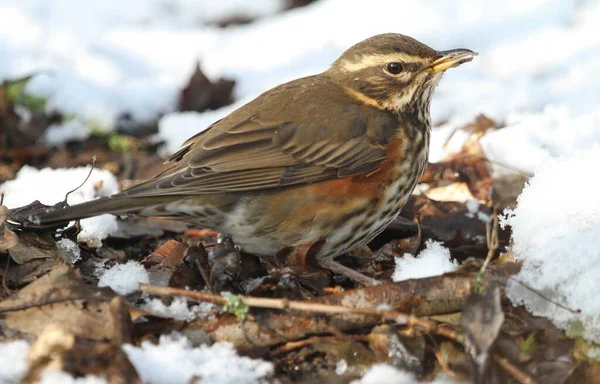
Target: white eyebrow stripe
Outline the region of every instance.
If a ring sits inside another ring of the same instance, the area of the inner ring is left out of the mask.
[[[346,61],[342,64],[341,69],[346,72],[355,72],[367,68],[375,66],[383,65],[390,62],[402,62],[400,63],[413,62],[424,63],[428,60],[420,57],[399,52],[398,53],[374,55],[364,55],[354,62]]]

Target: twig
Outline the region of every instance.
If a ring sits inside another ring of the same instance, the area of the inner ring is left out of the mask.
[[[522,169],[512,165],[494,160],[490,160],[488,157],[482,156],[466,153],[459,153],[454,155],[454,159],[462,158],[464,159],[471,158],[475,158],[476,160],[480,160],[484,162],[489,164],[498,166],[522,175],[529,178],[533,177],[533,173]]]
[[[570,312],[574,314],[578,314],[581,313],[581,309],[572,309],[558,302],[553,300],[534,288],[523,282],[512,277],[509,277],[509,279],[521,285],[544,300],[560,308]]]
[[[54,299],[50,299],[46,301],[41,302],[29,303],[18,305],[12,307],[0,308],[0,314],[25,310],[33,308],[37,308],[55,304],[58,304],[68,302],[74,302],[80,300],[84,300],[88,302],[96,301],[103,301],[104,299],[100,298],[96,299],[82,296],[83,297],[75,297]]]
[[[394,311],[380,311],[370,308],[351,308],[339,305],[331,305],[281,299],[254,297],[246,297],[240,296],[239,299],[245,306],[285,310],[307,311],[334,314],[346,314],[376,316],[411,327],[418,327],[424,330],[463,344],[464,338],[460,332],[433,321]],[[228,304],[228,299],[223,296],[204,292],[144,284],[140,284],[139,288],[141,292],[164,296],[179,296],[198,301],[208,302],[223,306]],[[537,383],[530,376],[511,363],[506,358],[494,355],[494,358],[505,371],[521,384],[533,384]],[[312,343],[315,339],[309,339],[310,341],[299,341],[288,345],[284,350],[288,351]]]
[[[74,192],[81,188],[88,180],[90,177],[95,167],[96,161],[97,159],[95,155],[92,158],[92,162],[90,170],[88,174],[82,183],[78,186],[72,190],[66,193],[64,200],[64,203],[67,204],[67,200],[69,195]]]
[[[8,287],[8,281],[7,277],[9,270],[10,265],[11,257],[10,255],[7,255],[6,267],[5,268],[4,274],[2,280],[2,284],[3,288],[7,295],[8,295],[12,294],[12,290]]]
[[[411,327],[418,327],[428,332],[432,332],[456,341],[461,342],[462,338],[458,332],[445,326],[441,325],[436,322],[399,312],[387,310],[378,310],[374,308],[351,308],[340,305],[323,304],[300,301],[291,301],[285,298],[281,299],[256,297],[245,297],[241,296],[240,300],[242,304],[252,307],[286,310],[306,311],[313,312],[333,314],[376,316],[391,321]],[[141,292],[164,296],[179,296],[198,301],[208,302],[224,306],[230,303],[227,298],[219,295],[190,290],[144,284],[140,284],[139,288]]]
[[[433,351],[435,357],[438,362],[447,375],[451,377],[456,377],[456,375],[449,367],[447,363],[437,348],[434,348]]]
[[[507,358],[496,355],[494,355],[493,358],[500,366],[503,369],[513,377],[517,381],[521,384],[536,384],[537,382],[535,379],[525,372],[524,372],[516,366],[510,362]]]
[[[277,348],[272,354],[276,355],[290,352],[321,341],[334,341],[339,340],[340,336],[314,336],[309,338],[301,340],[295,341],[291,341]],[[368,335],[343,335],[343,338],[348,339],[354,341],[364,341],[368,340]]]
[[[498,206],[494,203],[492,211],[492,220],[486,223],[486,239],[488,248],[488,252],[485,260],[476,278],[475,292],[480,292],[484,276],[488,266],[492,259],[499,245],[498,234],[499,223],[498,212]]]

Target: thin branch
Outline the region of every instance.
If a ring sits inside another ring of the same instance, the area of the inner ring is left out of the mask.
[[[534,378],[525,372],[524,372],[516,366],[510,362],[507,358],[496,355],[493,355],[494,359],[500,366],[503,369],[513,377],[517,381],[521,384],[535,384],[538,382]]]
[[[32,308],[37,308],[50,305],[63,303],[68,302],[74,302],[80,300],[84,300],[88,302],[96,301],[106,301],[100,298],[96,299],[88,297],[71,297],[69,298],[49,299],[49,300],[41,302],[23,304],[14,306],[15,307],[0,308],[0,314],[25,310]]]
[[[9,271],[10,266],[11,256],[7,255],[6,267],[5,268],[4,274],[2,280],[2,285],[4,290],[7,295],[11,295],[13,291],[8,287],[8,280],[7,276]]]
[[[306,339],[296,341],[292,341],[288,342],[274,350],[271,354],[275,356],[293,351],[318,342],[323,341],[336,341],[340,339],[340,336],[314,336]],[[368,335],[343,335],[342,337],[349,340],[356,341],[368,341]]]
[[[81,188],[87,182],[91,175],[95,167],[96,162],[98,158],[94,155],[92,158],[92,162],[90,170],[88,174],[82,183],[78,186],[72,190],[66,193],[64,200],[64,203],[67,204],[67,200],[69,195],[74,192]]]
[[[437,322],[395,311],[383,310],[378,310],[374,308],[351,308],[339,305],[321,304],[302,301],[291,301],[284,298],[280,299],[256,297],[240,297],[241,303],[250,307],[254,307],[285,310],[305,311],[332,314],[361,315],[378,317],[404,325],[411,327],[418,327],[428,332],[436,333],[437,334],[459,342],[461,341],[461,335],[455,330],[439,324]],[[227,298],[220,295],[213,294],[197,291],[144,284],[140,284],[139,288],[141,292],[163,296],[174,296],[185,297],[196,301],[209,302],[214,304],[223,306],[228,304]]]
[[[487,243],[488,251],[486,258],[476,278],[475,292],[479,292],[482,284],[485,273],[489,264],[494,257],[495,253],[499,246],[498,234],[499,230],[499,225],[498,208],[497,204],[494,204],[492,210],[492,220],[486,223],[486,239]]]
[[[440,366],[448,376],[452,377],[456,377],[456,375],[449,367],[446,361],[437,348],[434,348],[433,351],[434,355]]]
[[[534,288],[523,282],[515,278],[510,276],[509,279],[521,285],[525,288],[538,296],[544,300],[560,308],[570,312],[574,314],[578,314],[581,313],[581,309],[572,309],[558,302],[553,300]]]

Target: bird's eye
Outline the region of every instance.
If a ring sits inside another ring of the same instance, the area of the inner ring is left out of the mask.
[[[386,68],[389,73],[395,75],[401,73],[403,70],[404,69],[401,63],[396,62],[392,62],[387,64]]]

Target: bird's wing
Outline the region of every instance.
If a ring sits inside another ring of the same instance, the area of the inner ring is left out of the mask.
[[[308,183],[363,174],[376,171],[387,155],[386,146],[398,127],[398,122],[392,115],[360,103],[335,85],[317,77],[313,77],[287,83],[268,92],[214,124],[207,130],[191,138],[166,162],[171,167],[156,178],[125,191],[125,195],[146,196],[190,194],[243,191],[278,187]]]

